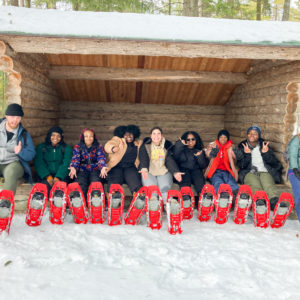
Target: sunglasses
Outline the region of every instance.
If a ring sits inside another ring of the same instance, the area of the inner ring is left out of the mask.
[[[189,138],[191,139],[186,139],[187,142],[191,141],[195,141],[195,138]]]

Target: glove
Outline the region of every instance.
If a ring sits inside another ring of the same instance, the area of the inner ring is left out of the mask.
[[[294,175],[296,176],[299,181],[300,179],[300,172],[298,168],[294,168],[293,171]]]
[[[54,185],[53,184],[53,178],[50,174],[47,178],[48,179],[46,179],[50,186]]]
[[[217,155],[220,149],[220,147],[215,147],[217,148],[212,148],[212,149],[209,155],[211,159],[212,158],[215,158]]]

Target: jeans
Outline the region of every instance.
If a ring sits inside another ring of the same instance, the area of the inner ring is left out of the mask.
[[[231,174],[227,171],[217,169],[214,174],[210,179],[211,182],[214,187],[216,193],[218,193],[219,188],[221,184],[229,184],[232,190],[233,191],[237,191],[239,188],[235,180]]]

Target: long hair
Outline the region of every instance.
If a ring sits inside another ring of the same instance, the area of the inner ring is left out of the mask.
[[[80,136],[80,142],[79,142],[81,147],[86,147],[84,140],[84,132],[89,131],[91,131],[92,132],[94,136],[94,140],[92,144],[92,147],[98,147],[99,145],[99,143],[96,136],[94,129],[90,128],[86,128],[82,130]]]
[[[53,132],[59,133],[61,137],[61,139],[59,143],[59,145],[63,145],[65,144],[64,139],[64,133],[61,127],[57,126],[53,126],[55,127],[50,128],[48,132],[47,133],[45,140],[45,144],[47,145],[51,145],[51,136]]]
[[[189,134],[193,135],[195,137],[196,141],[195,148],[199,150],[202,150],[203,148],[203,144],[202,140],[198,134],[194,131],[188,131],[184,133],[181,137],[181,139],[186,141]]]

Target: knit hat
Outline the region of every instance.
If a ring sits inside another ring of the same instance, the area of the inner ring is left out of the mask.
[[[261,130],[259,126],[255,125],[254,125],[250,127],[249,127],[247,131],[247,136],[251,130],[254,130],[258,132],[259,136],[260,139],[261,137]]]
[[[61,140],[59,144],[62,144],[64,141],[64,136],[62,128],[58,126],[53,126],[55,127],[50,128],[47,134],[45,139],[45,143],[50,145],[51,143],[51,136],[53,132],[59,133],[61,137]]]
[[[225,130],[220,130],[218,134],[218,139],[223,135],[227,137],[228,141],[230,139],[230,135],[228,131],[224,129]]]
[[[22,117],[24,116],[24,112],[23,111],[22,106],[16,103],[13,103],[8,105],[6,111],[5,110],[5,115],[10,116],[18,116]]]

